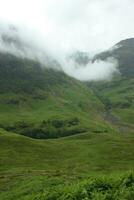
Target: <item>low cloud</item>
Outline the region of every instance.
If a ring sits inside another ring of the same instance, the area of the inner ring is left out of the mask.
[[[95,81],[106,80],[110,80],[113,76],[115,73],[119,73],[118,68],[118,63],[115,59],[111,58],[106,61],[104,61],[98,60],[93,63],[90,61],[87,65],[83,66],[77,65],[77,68],[73,61],[70,61],[64,64],[64,71],[69,75],[79,80],[84,81]]]
[[[59,62],[63,71],[69,75],[83,81],[88,80],[97,80],[110,79],[118,70],[118,66],[117,61],[102,61],[90,62],[84,66],[80,64],[77,68],[75,62],[66,60],[66,56],[76,51],[88,52],[91,57],[98,53],[108,49],[121,40],[126,38],[133,37],[134,33],[134,25],[133,27],[134,16],[133,12],[134,8],[134,0],[128,0],[74,0],[25,0],[21,1],[15,0],[0,0],[0,50],[3,52],[7,52],[20,57],[24,57],[38,60],[47,67],[52,67],[56,68],[58,64],[54,65],[55,61]],[[3,42],[2,35],[6,33],[8,37],[13,39],[9,43]],[[10,26],[5,25],[10,23]]]
[[[55,68],[56,69],[62,68],[56,64],[56,59],[54,56],[53,52],[49,49],[43,39],[42,43],[41,40],[41,36],[39,33],[33,32],[34,31],[27,28],[26,30],[25,27],[25,26],[14,25],[9,23],[9,24],[5,22],[3,23],[4,22],[0,23],[0,52],[4,53],[8,53],[16,56],[21,58],[25,58],[34,60],[39,61],[42,65],[42,66]]]
[[[105,61],[98,60],[94,62],[92,62],[92,56],[94,56],[89,53],[82,53],[87,56],[90,55],[89,61],[85,64],[84,65],[76,62],[75,60],[71,59],[66,59],[68,55],[64,52],[62,52],[62,53],[53,47],[53,51],[44,41],[41,44],[36,37],[36,33],[34,33],[35,39],[35,41],[31,31],[27,29],[26,32],[24,28],[25,27],[21,27],[7,24],[3,23],[5,24],[0,24],[0,51],[3,52],[12,54],[18,57],[25,58],[27,58],[37,60],[42,63],[43,66],[50,67],[56,69],[60,69],[70,76],[82,81],[94,81],[110,79],[112,78],[113,74],[118,73],[118,64],[116,60],[112,58]],[[32,35],[32,37],[29,36]]]

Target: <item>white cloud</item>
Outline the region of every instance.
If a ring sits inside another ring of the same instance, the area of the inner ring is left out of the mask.
[[[133,20],[134,22],[134,16],[133,12],[134,8],[134,0],[72,0],[24,0],[17,1],[19,0],[0,0],[0,19],[6,20],[23,25],[27,26],[33,30],[39,32],[44,36],[45,41],[49,42],[59,48],[68,50],[77,49],[81,50],[96,51],[107,48],[111,46],[115,43],[122,39],[129,37],[133,37],[134,33]]]
[[[91,55],[97,52],[102,51],[112,46],[116,43],[125,38],[134,37],[134,28],[133,24],[134,18],[134,0],[19,0],[0,0],[0,22],[12,23],[18,26],[20,30],[21,38],[27,41],[31,44],[38,49],[42,49],[50,53],[60,59],[67,53],[70,53],[76,50],[84,51],[88,51]],[[87,72],[79,71],[74,73],[80,73],[82,74]],[[87,70],[87,67],[84,69]]]
[[[95,81],[106,80],[110,80],[112,78],[113,74],[118,73],[118,64],[116,60],[112,59],[106,61],[102,61],[98,60],[94,62],[95,63],[90,62],[85,66],[78,66],[76,67],[75,63],[72,61],[70,61],[66,63],[64,63],[64,71],[71,76],[82,81]]]

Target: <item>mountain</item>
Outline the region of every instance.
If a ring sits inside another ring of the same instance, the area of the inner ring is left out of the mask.
[[[50,138],[54,138],[72,135],[88,131],[99,132],[112,131],[113,129],[109,122],[105,121],[101,113],[104,111],[104,106],[101,102],[85,84],[66,75],[63,71],[56,68],[44,65],[37,60],[19,57],[9,53],[1,52],[0,57],[0,127],[12,132],[14,132],[35,138],[41,138],[45,139]]]
[[[76,63],[76,67],[83,66],[84,66],[90,62],[91,60],[89,54],[90,53],[79,51],[77,51],[67,57],[68,60],[74,62],[75,65]]]
[[[53,70],[54,66],[52,64],[50,69],[48,64],[46,67],[46,65],[42,66],[40,62],[25,58],[21,58],[17,56],[7,53],[0,53],[0,92],[3,93],[7,92],[22,93],[27,93],[32,94],[32,93],[36,94],[36,91],[40,89],[40,90],[47,89],[51,86],[53,86],[62,82],[64,84],[70,81],[68,81],[68,77],[61,71],[56,69],[57,70]]]
[[[122,76],[127,77],[133,78],[134,76],[134,38],[130,38],[130,39],[123,40],[118,43],[109,50],[108,50],[96,55],[93,59],[93,63],[96,60],[105,60],[109,58],[110,57],[117,59],[119,65],[119,69],[121,73]]]
[[[4,43],[6,40],[7,48],[11,44],[11,50],[0,51],[0,200],[13,200],[30,200],[34,199],[41,200],[59,199],[63,200],[68,199],[104,199],[108,198],[129,199],[133,199],[133,189],[134,177],[132,173],[121,176],[129,170],[134,170],[134,162],[133,158],[134,152],[133,143],[134,139],[133,130],[133,113],[134,109],[133,104],[133,77],[129,72],[125,74],[123,68],[121,75],[116,76],[113,80],[97,82],[83,83],[68,76],[62,71],[58,62],[44,53],[44,58],[45,62],[40,62],[38,58],[25,56],[26,47],[21,43],[19,54],[14,54],[18,48],[15,41],[6,37]],[[12,45],[16,50],[12,53]],[[103,176],[110,173],[109,178]]]
[[[133,130],[134,118],[134,38],[130,38],[119,42],[113,47],[109,50],[106,51],[99,54],[94,57],[93,62],[96,60],[102,60],[106,61],[107,59],[112,57],[118,61],[118,69],[120,73],[120,74],[115,77],[110,81],[102,81],[94,83],[88,83],[92,88],[96,94],[102,101],[105,105],[106,109],[112,114],[111,119],[113,121],[118,124],[125,123],[125,125],[126,129],[129,125]],[[125,131],[129,131],[127,130],[125,129]]]
[[[51,57],[43,64],[37,60],[12,54],[8,52],[0,52],[0,106],[1,110],[0,119],[0,127],[6,130],[14,132],[36,138],[53,138],[66,136],[88,131],[95,132],[108,132],[115,128],[113,122],[114,121],[118,122],[119,127],[122,127],[122,123],[129,127],[128,129],[132,129],[133,122],[133,114],[134,108],[133,97],[133,85],[134,81],[133,76],[133,69],[131,61],[133,58],[134,39],[127,39],[129,40],[121,41],[109,50],[95,56],[92,62],[96,60],[106,60],[110,57],[117,59],[119,63],[119,69],[121,74],[117,76],[111,81],[89,82],[88,87],[83,83],[72,78],[65,74],[61,69],[60,64]],[[75,60],[75,62],[80,62],[84,63],[90,60],[87,53],[78,52],[70,58]],[[6,36],[3,40],[6,44],[18,45],[19,43],[22,50],[25,45],[21,40]],[[124,129],[128,131],[127,128]]]

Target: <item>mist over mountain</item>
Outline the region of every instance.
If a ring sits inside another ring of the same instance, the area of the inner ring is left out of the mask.
[[[37,61],[47,68],[53,68],[56,70],[60,69],[61,71],[61,67],[57,60],[51,55],[50,55],[49,51],[45,49],[45,44],[43,48],[35,42],[35,44],[28,36],[28,32],[27,30],[25,34],[23,31],[25,30],[10,24],[6,24],[6,23],[4,24],[0,24],[0,51],[1,53],[10,54],[15,56],[19,58],[29,59]]]
[[[29,35],[30,33],[32,36],[32,32],[26,30],[25,33],[23,28],[17,27],[13,25],[3,24],[1,25],[0,38],[0,50],[2,53],[6,53],[14,55],[21,58],[25,58],[37,61],[41,63],[43,67],[56,69],[64,71],[67,74],[77,79],[84,81],[100,80],[111,79],[114,73],[118,72],[117,68],[118,64],[116,60],[115,59],[99,61],[93,63],[92,60],[93,55],[92,54],[89,58],[90,53],[82,52],[78,51],[73,53],[69,55],[64,52],[62,54],[58,52],[57,53],[57,49],[53,49],[53,52],[45,46],[45,43],[39,44],[41,43],[38,44],[37,40],[30,40]]]
[[[122,6],[120,6],[120,0],[104,0],[100,2],[99,0],[92,1],[84,0],[44,0],[35,0],[34,2],[31,0],[19,2],[16,0],[11,1],[7,0],[1,2],[0,11],[0,30],[4,29],[7,35],[12,34],[8,29],[5,24],[11,24],[10,27],[17,27],[19,36],[25,45],[25,49],[24,47],[16,51],[16,47],[12,44],[9,49],[13,52],[22,56],[33,57],[45,63],[48,57],[57,61],[61,64],[64,71],[70,75],[81,80],[99,80],[100,68],[96,62],[94,67],[91,62],[86,68],[86,72],[76,71],[75,68],[75,63],[69,62],[66,61],[66,57],[73,54],[78,51],[81,52],[87,52],[91,57],[108,49],[119,41],[123,39],[132,37],[134,34],[134,30],[132,23],[134,18],[133,14],[134,4],[132,0],[121,1]],[[118,61],[113,62],[112,67],[110,62],[104,63],[104,59],[100,65],[102,74],[100,79],[110,79],[113,74],[118,69],[117,63]],[[3,50],[7,50],[7,48],[3,47]],[[79,63],[82,64],[81,60]],[[107,64],[108,70],[106,67]],[[79,75],[82,74],[82,77]],[[89,74],[89,77],[86,75]]]
[[[130,38],[130,39],[123,40],[118,43],[109,50],[103,52],[97,55],[93,58],[93,62],[97,61],[95,60],[100,60],[104,61],[111,57],[116,59],[118,61],[119,69],[119,70],[123,76],[129,77],[133,77],[134,75],[134,38]]]
[[[37,41],[30,40],[29,35],[33,33],[27,30],[23,36],[24,30],[25,29],[8,24],[0,24],[0,49],[1,53],[6,53],[14,55],[18,57],[23,58],[34,60],[40,62],[43,67],[50,68],[63,71],[70,76],[83,81],[89,81],[108,80],[112,79],[114,75],[119,73],[124,74],[127,76],[132,76],[134,71],[133,63],[134,39],[132,38],[121,41],[112,47],[108,50],[103,52],[96,55],[93,55],[88,52],[76,51],[69,55],[64,52],[61,54],[57,52],[54,48],[53,52],[45,46],[45,43],[39,44],[38,45]]]

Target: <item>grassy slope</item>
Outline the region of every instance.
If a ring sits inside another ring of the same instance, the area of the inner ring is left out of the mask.
[[[114,116],[122,123],[124,123],[128,126],[132,126],[134,123],[134,38],[128,38],[130,39],[123,40],[114,46],[116,47],[109,50],[101,53],[95,56],[94,60],[98,59],[101,60],[106,60],[110,57],[117,59],[118,63],[118,67],[121,74],[120,77],[116,78],[110,82],[96,83],[95,86],[96,91],[99,95],[105,104],[105,105],[109,107],[109,109]]]
[[[134,125],[134,91],[133,87],[134,83],[134,79],[128,79],[130,80],[125,79],[127,80],[122,81],[115,90],[113,89],[109,94],[107,91],[106,96],[110,98],[111,102],[114,104],[120,104],[116,107],[115,105],[115,107],[112,112],[113,112],[113,114],[119,117],[119,119],[126,123],[133,125]],[[123,108],[122,106],[120,107],[121,104],[124,104]]]
[[[133,144],[134,140],[134,136],[130,134],[124,135],[117,134],[113,133],[93,134],[90,133],[82,134],[76,136],[54,140],[36,140],[4,131],[1,128],[0,133],[0,169],[1,173],[0,180],[0,199],[31,199],[36,197],[37,193],[41,193],[42,187],[51,187],[51,184],[56,181],[55,185],[71,182],[80,178],[84,178],[90,176],[94,176],[94,174],[109,173],[120,173],[129,170],[133,170],[134,163],[133,158],[134,153]],[[35,195],[32,198],[32,193]]]
[[[84,84],[66,75],[61,71],[50,69],[44,68],[37,62],[31,60],[18,58],[9,54],[0,54],[0,127],[5,127],[11,125],[15,126],[17,122],[23,121],[27,123],[33,123],[37,125],[44,120],[67,120],[78,116],[80,122],[79,123],[78,128],[85,128],[91,131],[101,131],[105,130],[110,131],[113,129],[111,125],[102,118],[101,114],[104,110],[104,106],[98,98],[94,95],[92,91],[87,88]]]
[[[60,85],[53,86],[49,92],[45,90],[45,98],[34,98],[33,95],[22,94],[8,93],[4,94],[0,94],[0,122],[1,126],[11,125],[16,123],[20,121],[25,121],[25,122],[38,124],[44,120],[53,119],[58,119],[65,120],[70,119],[74,117],[78,117],[80,121],[79,127],[84,127],[90,131],[94,131],[99,130],[103,132],[103,128],[110,132],[113,128],[109,123],[105,121],[101,115],[104,109],[103,105],[87,87],[83,84],[70,78],[70,83],[64,84],[60,86]],[[13,105],[12,101],[18,101],[19,103]]]
[[[85,115],[92,115],[96,115],[97,113],[97,106],[99,110],[103,110],[103,105],[97,99],[92,92],[88,91],[88,90],[84,85],[79,83],[80,82],[74,82],[75,85],[71,87],[71,84],[68,88],[68,85],[64,87],[65,86],[57,86],[52,88],[50,92],[47,93],[47,97],[43,99],[34,99],[33,97],[26,94],[22,95],[16,95],[12,93],[1,94],[0,97],[1,104],[0,105],[1,106],[0,121],[4,123],[8,122],[9,124],[9,118],[11,122],[18,120],[24,120],[24,119],[28,120],[39,121],[44,118],[48,119],[52,117],[65,117],[71,115],[75,115],[78,113],[85,113]],[[11,104],[13,103],[7,103],[13,99],[17,99],[19,100],[19,104],[15,105]],[[25,98],[25,101],[21,100],[21,98]],[[90,111],[91,113],[88,112]]]
[[[104,82],[96,83],[93,87],[100,99],[105,105],[108,112],[109,112],[115,116],[115,119],[121,123],[125,124],[127,126],[131,126],[129,127],[133,128],[134,122],[134,91],[133,87],[134,83],[134,79],[132,78],[126,78],[120,77],[122,78],[118,78],[110,82]]]
[[[16,84],[14,80],[14,86],[12,91],[9,85],[9,91],[2,91],[0,95],[0,124],[12,124],[22,120],[37,123],[45,119],[65,119],[77,116],[80,120],[80,126],[88,128],[86,133],[75,136],[54,140],[36,140],[1,130],[0,131],[0,169],[1,173],[0,178],[0,199],[23,199],[21,200],[42,199],[39,197],[36,198],[37,192],[40,196],[45,187],[51,188],[52,184],[63,184],[64,181],[71,182],[75,179],[84,178],[94,174],[105,173],[123,172],[129,170],[133,170],[134,163],[133,159],[134,151],[133,147],[134,139],[133,134],[120,134],[116,132],[115,128],[103,119],[101,115],[104,110],[104,106],[92,92],[85,86],[79,82],[65,76],[61,82],[58,76],[62,76],[63,74],[58,75],[57,73],[51,76],[51,82],[48,77],[45,84],[46,88],[42,88],[41,80],[38,88],[35,88],[36,80],[30,87],[30,93],[27,91],[22,92],[14,91],[14,88],[21,90]],[[104,88],[103,93],[106,98],[110,98],[113,104],[118,102],[119,100],[124,101],[125,97],[120,98],[120,94],[124,95],[126,90],[119,94],[120,86],[119,87],[114,87],[119,89],[113,90],[109,93],[109,88]],[[113,108],[112,112],[119,116],[120,112]],[[27,79],[24,86],[25,91],[27,88]],[[131,123],[132,117],[129,117],[128,125]],[[132,109],[130,108],[128,112],[128,116]],[[126,87],[125,81],[122,88]],[[128,82],[129,88],[132,84]],[[6,82],[4,87],[7,87]],[[31,92],[34,87],[34,92]],[[129,92],[132,96],[134,94]],[[55,182],[55,177],[57,177]]]

